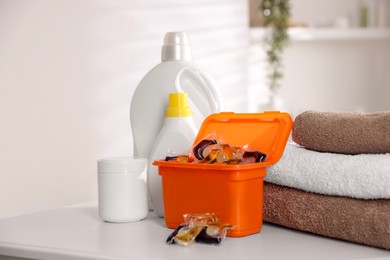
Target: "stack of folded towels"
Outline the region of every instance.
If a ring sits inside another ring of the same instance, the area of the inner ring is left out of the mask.
[[[325,236],[386,249],[390,249],[390,112],[363,113],[347,112],[327,112],[307,111],[296,117],[292,132],[292,138],[295,143],[288,143],[281,159],[277,164],[268,168],[264,186],[264,221],[292,228]]]

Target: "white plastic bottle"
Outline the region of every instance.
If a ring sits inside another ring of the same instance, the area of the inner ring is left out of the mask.
[[[192,62],[192,58],[191,49],[187,35],[183,32],[170,32],[165,35],[164,44],[162,48],[161,57],[162,62],[149,71],[140,82],[136,89],[131,102],[130,119],[134,142],[134,156],[149,158],[152,144],[161,128],[164,118],[164,111],[168,104],[166,97],[173,92],[184,92],[188,94],[188,102],[193,114],[195,125],[199,128],[205,117],[213,113],[221,112],[222,108],[222,99],[214,83],[208,75]],[[175,83],[177,80],[179,84]]]
[[[163,159],[168,155],[169,156],[179,155],[187,152],[192,146],[198,131],[194,123],[191,111],[188,105],[188,98],[186,93],[180,92],[182,93],[171,93],[169,96],[169,105],[166,111],[166,115],[161,130],[158,134],[152,146],[150,156],[148,162],[148,173],[147,180],[149,191],[150,199],[154,210],[158,216],[163,217],[164,215],[164,208],[162,190],[162,184],[161,177],[158,173],[158,167],[152,165],[153,161]]]

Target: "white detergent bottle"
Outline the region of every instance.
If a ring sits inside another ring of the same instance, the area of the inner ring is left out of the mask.
[[[182,154],[187,154],[193,144],[198,131],[195,126],[190,107],[188,105],[188,98],[187,93],[181,92],[169,94],[169,105],[166,111],[165,120],[163,121],[163,125],[152,146],[148,162],[148,171],[147,180],[151,204],[154,210],[159,217],[164,217],[164,207],[162,189],[162,180],[158,173],[158,167],[152,165],[153,161],[163,159],[167,156],[176,156]]]
[[[188,102],[193,114],[195,125],[199,128],[205,117],[213,113],[221,112],[222,108],[222,99],[213,81],[209,76],[196,65],[192,61],[191,49],[187,35],[183,32],[170,32],[165,35],[164,44],[162,47],[161,58],[162,62],[149,71],[140,82],[135,91],[131,102],[130,115],[130,119],[134,143],[134,156],[148,158],[150,154],[152,144],[161,128],[164,118],[164,111],[168,104],[166,96],[173,92],[186,92],[188,95]],[[174,84],[177,79],[181,89],[177,89],[178,84]]]

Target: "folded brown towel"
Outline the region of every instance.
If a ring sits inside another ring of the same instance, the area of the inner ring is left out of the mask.
[[[390,153],[390,112],[359,113],[357,112],[329,112],[307,111],[295,117],[294,125],[292,131],[292,139],[298,144],[312,150],[324,152],[330,152],[348,154],[387,153]]]
[[[335,196],[323,195],[307,192],[301,190],[264,182],[264,202],[263,217],[264,221],[299,230],[313,233],[328,237],[335,238],[385,249],[390,249],[390,200],[366,200]]]

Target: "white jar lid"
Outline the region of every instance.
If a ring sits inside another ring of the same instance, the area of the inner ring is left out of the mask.
[[[107,158],[99,160],[98,161],[98,173],[115,173],[119,174],[128,173],[135,173],[139,174],[139,173],[143,172],[147,164],[147,159],[145,158],[133,157],[110,157],[112,158]]]

